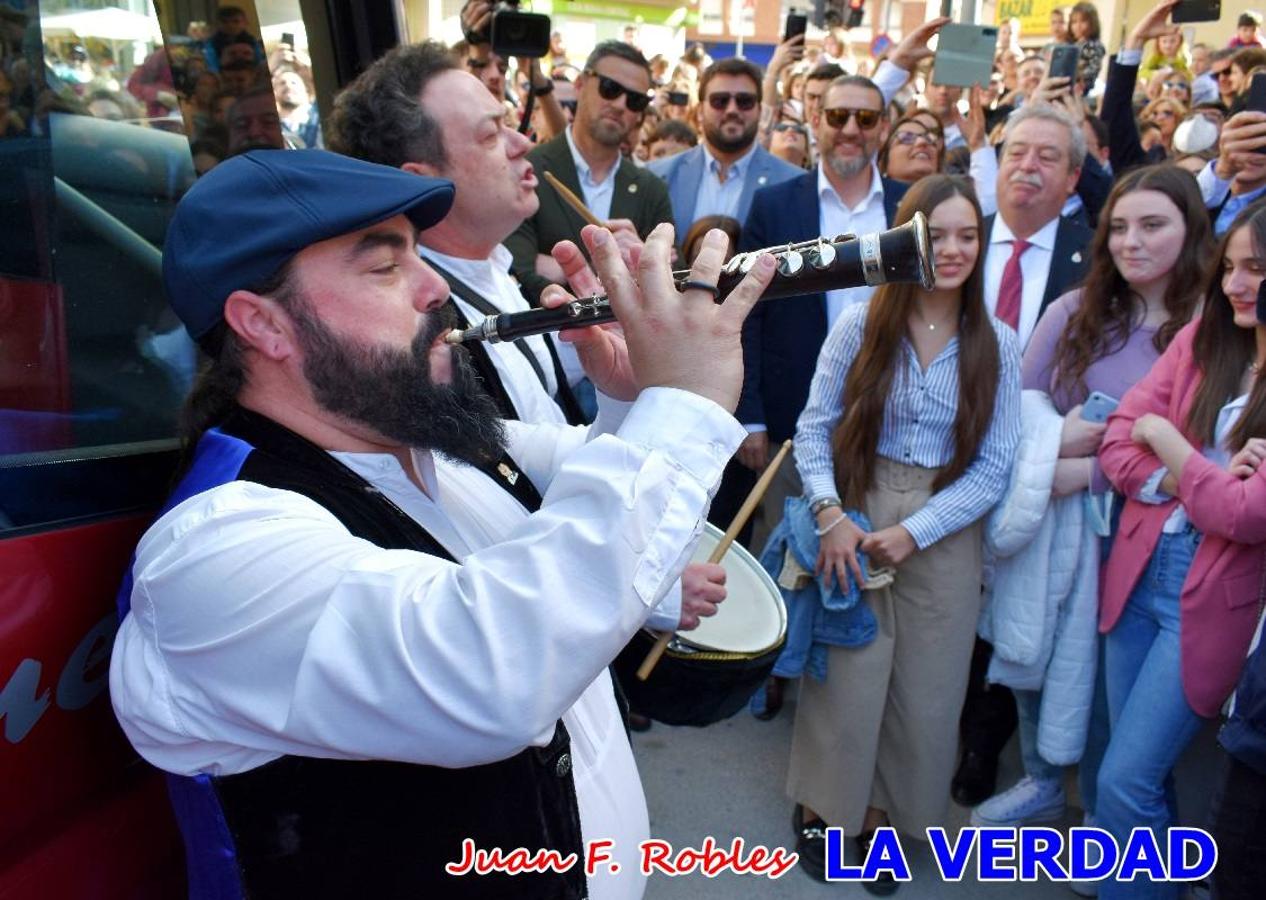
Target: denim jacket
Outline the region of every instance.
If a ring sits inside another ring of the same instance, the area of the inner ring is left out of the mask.
[[[823,681],[827,676],[827,646],[861,646],[873,641],[878,625],[867,603],[861,602],[863,593],[850,574],[846,591],[833,581],[829,588],[825,574],[811,580],[801,589],[780,588],[788,613],[787,641],[772,673],[780,677],[798,677],[806,671],[816,680]],[[819,540],[808,500],[803,497],[790,497],[786,500],[783,518],[771,535],[760,557],[760,563],[777,583],[788,551],[809,574],[814,571],[819,550]],[[845,511],[850,519],[864,531],[871,531],[871,525],[865,514],[858,511]],[[858,556],[864,577],[868,577],[865,558],[859,549]]]

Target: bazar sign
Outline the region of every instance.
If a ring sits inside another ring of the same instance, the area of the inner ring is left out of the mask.
[[[673,7],[634,3],[606,3],[599,0],[572,2],[565,0],[554,2],[547,0],[537,0],[531,4],[531,11],[548,15],[563,15],[572,19],[598,18],[667,26],[677,28],[696,24],[699,13],[684,6]]]
[[[1044,39],[1049,37],[1050,17],[1052,10],[1064,4],[1055,0],[999,0],[996,8],[995,23],[1000,24],[1011,18],[1018,18],[1021,23],[1021,37],[1030,38],[1040,36]]]

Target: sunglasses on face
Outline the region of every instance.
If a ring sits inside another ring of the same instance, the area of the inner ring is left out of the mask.
[[[1231,76],[1230,68],[1229,67],[1216,71],[1211,71],[1211,75],[1217,79],[1228,78]]]
[[[1168,119],[1172,119],[1175,115],[1172,110],[1164,109],[1157,109],[1152,116],[1153,119],[1163,118]]]
[[[626,98],[626,107],[633,112],[642,112],[648,105],[651,98],[649,94],[628,88],[613,79],[590,70],[586,70],[586,74],[594,76],[597,80],[597,88],[599,96],[605,100],[612,101],[616,100],[623,94]]]
[[[674,106],[687,106],[689,101],[689,96],[687,92],[669,91],[667,94],[667,103]]]
[[[862,109],[854,109],[841,107],[822,110],[822,114],[829,127],[833,129],[841,129],[846,126],[850,118],[855,116],[859,128],[863,130],[869,130],[873,128],[879,123],[881,115],[880,110]]]
[[[564,100],[559,102],[560,107],[571,112],[573,115],[576,113],[578,100]]]
[[[798,123],[788,122],[779,122],[773,126],[773,131],[778,132],[794,132],[803,135],[805,131],[804,127]]]
[[[743,92],[736,93],[724,92],[714,92],[707,97],[707,101],[712,110],[721,111],[727,109],[732,98],[740,111],[749,111],[755,108],[758,99],[755,94]]]
[[[1189,90],[1189,86],[1186,82],[1180,81],[1168,81],[1163,83],[1163,87],[1166,89],[1176,89]]]

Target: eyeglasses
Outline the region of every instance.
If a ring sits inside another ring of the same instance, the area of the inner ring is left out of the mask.
[[[563,100],[559,102],[560,107],[571,112],[574,115],[577,109],[577,100]]]
[[[910,130],[899,130],[893,133],[893,142],[906,146],[911,146],[916,144],[920,141],[925,142],[934,147],[939,147],[942,141],[940,137],[934,134],[926,132]]]
[[[1152,119],[1161,118],[1171,119],[1175,117],[1175,114],[1171,109],[1159,108],[1152,113]]]
[[[743,92],[736,93],[724,92],[714,92],[707,97],[707,101],[712,110],[723,111],[727,109],[732,98],[740,111],[751,111],[757,104],[757,98],[755,94]]]
[[[798,123],[790,122],[779,122],[773,126],[772,130],[776,132],[795,132],[801,134],[805,134],[805,130],[804,126]]]
[[[626,107],[633,112],[640,112],[646,109],[651,99],[649,94],[626,87],[613,79],[602,75],[591,69],[587,69],[584,74],[596,77],[598,83],[597,88],[600,97],[609,101],[617,100],[623,93],[626,97]]]
[[[667,94],[667,101],[669,105],[678,106],[687,106],[689,102],[689,96],[687,92],[669,91]]]
[[[855,116],[859,128],[863,130],[869,130],[873,128],[879,123],[881,115],[880,110],[864,109],[854,109],[841,107],[822,110],[822,113],[828,126],[833,129],[841,129],[846,126],[850,118]]]
[[[1231,77],[1230,67],[1229,66],[1221,70],[1213,71],[1211,69],[1210,73],[1213,77],[1218,79]]]
[[[1189,90],[1189,84],[1184,81],[1167,81],[1162,84],[1165,89],[1171,89],[1178,88],[1184,90]]]

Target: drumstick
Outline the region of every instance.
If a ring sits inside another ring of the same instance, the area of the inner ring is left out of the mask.
[[[708,563],[719,563],[762,499],[782,463],[792,447],[792,441],[788,439],[784,441],[779,451],[763,473],[745,500],[725,533],[709,557]],[[639,680],[646,681],[650,676],[673,636],[673,631],[662,632],[657,641],[644,659],[636,674]]]
[[[595,216],[587,207],[582,200],[555,176],[550,171],[544,171],[544,178],[567,204],[571,206],[587,223],[600,227],[605,227],[604,223]]]

